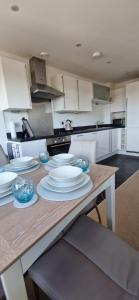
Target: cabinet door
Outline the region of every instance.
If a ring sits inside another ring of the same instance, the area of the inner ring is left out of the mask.
[[[78,88],[79,104],[79,110],[82,111],[92,111],[92,96],[93,98],[92,91],[92,83],[86,81],[80,80],[78,80]]]
[[[109,154],[110,152],[110,130],[105,130],[107,131],[102,131],[98,132],[97,139],[97,148],[96,150],[97,158],[99,158]]]
[[[134,82],[127,85],[126,88],[127,106],[127,127],[139,127],[139,81],[135,82]]]
[[[53,76],[52,82],[52,86],[58,90],[62,92],[64,92],[64,82],[63,75],[61,74],[57,74],[54,78]],[[53,111],[57,112],[60,111],[64,111],[65,109],[65,98],[63,97],[59,97],[57,98],[53,100],[52,99],[52,103]]]
[[[119,138],[118,140],[119,129],[114,129],[111,131],[112,137],[112,152],[114,152],[118,150],[119,146]]]
[[[63,77],[64,83],[65,103],[65,110],[70,111],[78,111],[78,97],[77,80],[75,78],[68,76],[64,75]]]
[[[125,88],[123,87],[124,88],[120,88],[113,90],[113,93],[111,107],[111,112],[118,112],[125,111],[126,109],[126,99]]]
[[[127,128],[127,143],[126,150],[128,151],[135,152],[139,152],[139,128],[135,127],[137,128]]]
[[[32,108],[31,101],[29,85],[27,74],[27,67],[26,63],[19,61],[3,57],[1,61],[2,65],[3,74],[5,87],[7,100],[7,104],[5,105],[4,103],[3,109],[30,109]]]

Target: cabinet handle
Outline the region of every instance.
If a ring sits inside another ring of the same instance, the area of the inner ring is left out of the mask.
[[[79,135],[76,137],[81,137],[85,135]]]
[[[94,135],[95,134],[99,134],[96,132],[94,133],[90,133]]]

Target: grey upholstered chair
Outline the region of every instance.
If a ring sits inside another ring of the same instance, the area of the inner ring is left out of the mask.
[[[81,216],[72,226],[65,236],[60,240],[50,249],[43,254],[34,264],[29,271],[29,275],[38,287],[43,290],[44,293],[49,296],[51,300],[109,300],[139,300],[139,253],[133,249],[127,244],[121,240],[112,232],[101,225],[93,221],[88,216]]]
[[[0,165],[4,165],[8,163],[8,159],[1,145],[0,146]]]
[[[3,289],[1,281],[0,282],[0,300],[4,300],[5,298]]]

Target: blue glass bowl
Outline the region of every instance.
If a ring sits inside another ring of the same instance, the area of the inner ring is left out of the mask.
[[[32,179],[31,178],[27,178],[17,177],[17,179],[13,182],[12,187],[12,189],[15,199],[21,203],[26,203],[30,201],[33,197],[35,193],[35,187]]]

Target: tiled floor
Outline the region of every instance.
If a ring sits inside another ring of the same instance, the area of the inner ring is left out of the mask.
[[[121,155],[117,154],[113,156],[98,163],[100,163],[101,164],[118,167],[119,169],[119,170],[116,174],[116,188],[120,185],[125,181],[126,181],[128,177],[129,177],[139,169],[139,157],[132,156],[126,155]]]

